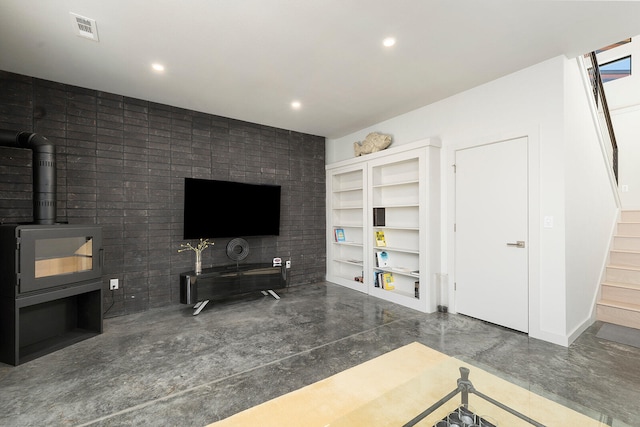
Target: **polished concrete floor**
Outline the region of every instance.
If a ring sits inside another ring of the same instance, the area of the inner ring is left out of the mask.
[[[16,367],[0,364],[0,426],[202,426],[339,372],[414,341],[465,361],[612,426],[640,426],[640,349],[602,340],[596,337],[600,324],[596,323],[567,348],[532,339],[526,335],[459,315],[435,313],[427,315],[328,283],[293,288],[281,293],[281,300],[256,295],[208,305],[197,317],[188,306],[174,306],[106,320],[103,334]]]

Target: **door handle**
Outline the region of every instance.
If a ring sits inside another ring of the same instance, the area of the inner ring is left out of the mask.
[[[507,246],[514,246],[520,248],[525,248],[525,242],[523,241],[518,241],[514,243],[507,243]]]

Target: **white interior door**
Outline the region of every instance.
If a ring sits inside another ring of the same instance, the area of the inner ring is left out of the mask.
[[[455,283],[455,310],[459,313],[528,333],[528,181],[527,138],[525,137],[456,151],[456,182]]]

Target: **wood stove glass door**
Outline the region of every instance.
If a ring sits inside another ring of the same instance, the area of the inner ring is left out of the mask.
[[[81,281],[100,277],[100,261],[98,256],[101,244],[100,229],[96,228],[92,229],[58,226],[44,229],[32,228],[21,230],[20,259],[20,292],[29,292],[56,286],[75,283]]]
[[[80,236],[76,237],[72,237],[45,239],[39,239],[35,241],[35,273],[34,275],[36,279],[63,274],[77,273],[92,270],[93,262],[92,238],[87,236]]]

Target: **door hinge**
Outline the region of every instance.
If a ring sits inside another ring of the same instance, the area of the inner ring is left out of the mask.
[[[454,291],[458,290],[457,289],[457,282],[454,282]]]
[[[457,230],[456,226],[458,225],[454,223],[454,232],[458,231]]]
[[[454,174],[455,173],[457,172],[457,168],[456,164],[454,164],[452,165],[453,169]]]

